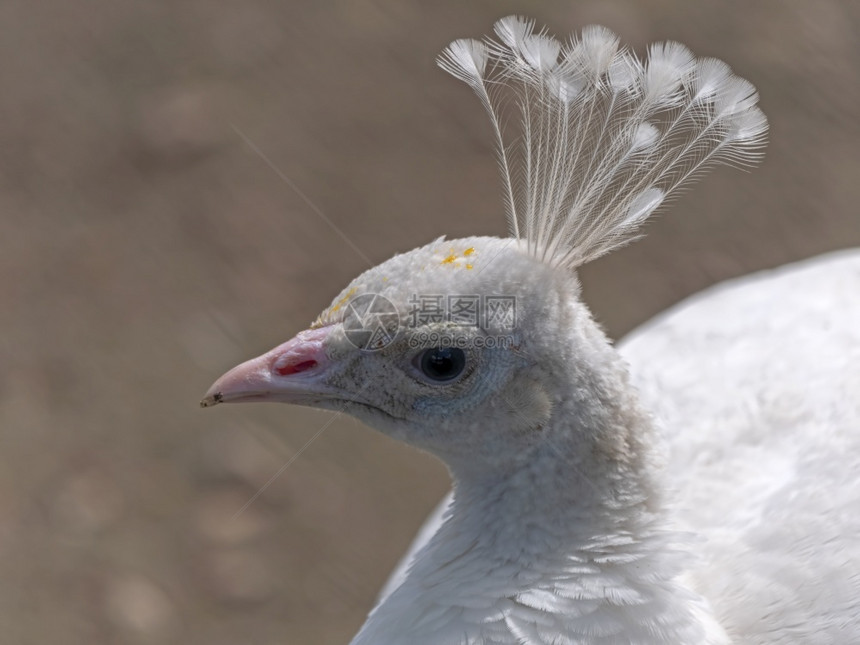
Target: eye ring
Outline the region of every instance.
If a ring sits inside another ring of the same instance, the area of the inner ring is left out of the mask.
[[[425,378],[434,383],[446,383],[452,381],[461,375],[465,370],[467,361],[465,352],[461,349],[456,347],[433,347],[425,350],[416,355],[413,360],[413,364]]]

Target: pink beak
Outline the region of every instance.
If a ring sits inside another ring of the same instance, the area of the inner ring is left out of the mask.
[[[200,403],[202,407],[209,407],[224,402],[271,401],[311,405],[316,401],[330,398],[335,392],[325,384],[323,379],[330,363],[324,352],[323,343],[332,327],[323,327],[300,332],[296,337],[260,356],[238,365],[219,378],[210,388]]]

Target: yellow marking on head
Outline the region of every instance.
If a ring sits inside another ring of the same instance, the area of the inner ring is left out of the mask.
[[[450,249],[449,255],[440,261],[440,265],[452,265],[453,267],[471,269],[473,268],[473,264],[464,261],[464,259],[474,254],[477,250],[473,247],[469,247],[462,252],[462,256],[458,256],[457,251],[453,248]]]
[[[332,314],[338,311],[341,307],[345,305],[357,291],[356,287],[352,287],[340,300],[331,307],[328,313]]]

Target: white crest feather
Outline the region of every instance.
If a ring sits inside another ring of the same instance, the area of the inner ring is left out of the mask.
[[[682,185],[706,167],[717,162],[745,165],[758,161],[765,142],[768,121],[758,107],[755,88],[718,59],[696,59],[685,46],[671,42],[652,45],[644,62],[620,45],[618,37],[605,27],[591,26],[564,45],[543,31],[535,32],[535,22],[514,16],[499,20],[493,28],[498,39],[454,41],[438,58],[441,67],[474,89],[490,116],[505,189],[505,205],[512,236],[527,239],[530,250],[550,263],[576,267],[633,239],[639,226]],[[503,107],[515,104],[520,124],[519,136],[509,137],[504,129]]]

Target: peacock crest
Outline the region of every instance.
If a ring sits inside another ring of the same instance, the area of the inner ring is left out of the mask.
[[[743,166],[761,159],[768,126],[753,85],[735,75],[724,62],[711,58],[696,59],[685,46],[672,42],[652,44],[644,61],[621,45],[616,35],[604,27],[591,26],[565,44],[535,28],[533,21],[512,15],[495,23],[495,40],[458,39],[449,45],[438,58],[441,68],[469,85],[483,102],[492,126],[504,188],[504,200],[511,235],[525,240],[530,251],[549,263],[577,267],[633,239],[640,225],[684,184],[708,166],[720,162]]]

